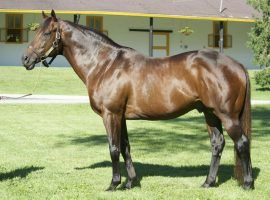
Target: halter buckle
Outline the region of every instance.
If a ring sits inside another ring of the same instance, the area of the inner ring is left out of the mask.
[[[58,47],[58,41],[56,39],[53,43],[53,47],[56,48]]]
[[[61,36],[59,31],[57,31],[56,34],[56,39],[59,40],[60,40]]]

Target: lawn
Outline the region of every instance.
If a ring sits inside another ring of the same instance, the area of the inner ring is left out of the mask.
[[[87,95],[86,89],[82,81],[80,80],[71,67],[60,68],[54,67],[47,68],[43,67],[36,67],[33,71],[28,71],[23,67],[0,67],[0,94],[6,93],[11,94],[24,94],[28,93],[41,94],[55,94],[78,95]]]
[[[147,199],[261,199],[270,199],[269,185],[270,175],[269,155],[270,127],[270,106],[259,106],[253,107],[253,129],[252,156],[255,178],[255,191],[244,191],[232,177],[233,173],[233,144],[226,134],[226,144],[222,158],[218,181],[218,187],[207,189],[200,188],[208,171],[210,160],[210,146],[203,118],[195,111],[177,119],[166,121],[128,121],[128,126],[133,158],[137,172],[141,180],[140,187],[136,187],[131,190],[124,190],[120,188],[114,193],[103,191],[108,187],[111,177],[110,159],[105,131],[101,119],[91,111],[88,105],[0,105],[1,136],[0,145],[0,199]],[[127,177],[122,162],[123,183]]]
[[[77,76],[71,67],[65,68],[59,68],[53,67],[47,68],[43,67],[41,68],[37,68],[31,71],[27,71],[22,67],[0,67],[0,94],[6,93],[10,93],[17,94],[15,93],[24,94],[28,93],[41,94],[55,94],[78,95],[87,95],[86,89],[82,82]],[[254,77],[254,71],[249,71],[251,79],[251,86],[252,90],[251,94],[253,99],[260,100],[270,100],[270,91],[263,91],[255,84]]]

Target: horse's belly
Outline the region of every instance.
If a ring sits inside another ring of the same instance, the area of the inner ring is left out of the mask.
[[[131,105],[127,105],[125,115],[126,119],[144,119],[153,120],[166,119],[170,119],[175,118],[184,114],[193,109],[194,109],[193,102],[191,101],[180,101],[176,104],[168,105],[168,102],[161,104],[156,103],[144,104],[143,106]]]

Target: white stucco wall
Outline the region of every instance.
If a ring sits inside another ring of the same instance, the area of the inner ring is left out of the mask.
[[[154,29],[174,30],[170,35],[170,54],[172,55],[183,52],[192,50],[196,50],[204,48],[208,48],[208,34],[211,34],[213,28],[212,21],[198,20],[188,20],[174,19],[154,18]],[[108,31],[110,39],[111,38],[116,42],[122,45],[131,47],[148,56],[149,35],[145,32],[132,32],[128,30],[131,28],[149,29],[149,18],[140,17],[104,16],[103,22],[104,29]],[[228,24],[228,34],[231,34],[233,43],[232,47],[224,50],[225,54],[229,55],[245,65],[248,68],[256,68],[252,63],[252,52],[246,47],[247,33],[250,29],[252,24],[248,23],[230,22]],[[21,56],[23,52],[28,45],[27,43],[19,44],[14,44],[0,43],[0,66],[16,66],[21,65]],[[41,21],[41,14],[23,14],[24,23],[24,27],[26,27],[28,23],[37,22]],[[189,36],[185,36],[177,32],[183,26],[190,26],[195,32]],[[58,56],[56,60],[54,61],[53,66],[70,66],[63,56]],[[0,12],[0,28],[5,27],[5,14]],[[73,15],[57,15],[62,19],[73,20]],[[164,51],[155,50],[153,55],[158,56],[166,55]],[[80,24],[86,25],[86,16],[81,14]],[[165,41],[159,41],[165,39],[156,37],[154,41],[157,45]],[[33,37],[34,32],[29,32],[29,42]]]

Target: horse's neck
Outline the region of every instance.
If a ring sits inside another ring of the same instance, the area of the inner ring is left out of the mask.
[[[109,44],[105,44],[101,41],[87,33],[84,34],[83,32],[75,28],[68,24],[66,25],[66,29],[73,32],[71,34],[67,32],[67,33],[63,39],[64,45],[64,55],[72,66],[74,70],[84,83],[86,83],[87,78],[91,72],[95,70],[97,67],[104,66],[103,62],[106,62],[106,58],[113,58],[116,53],[115,49],[111,46]]]

